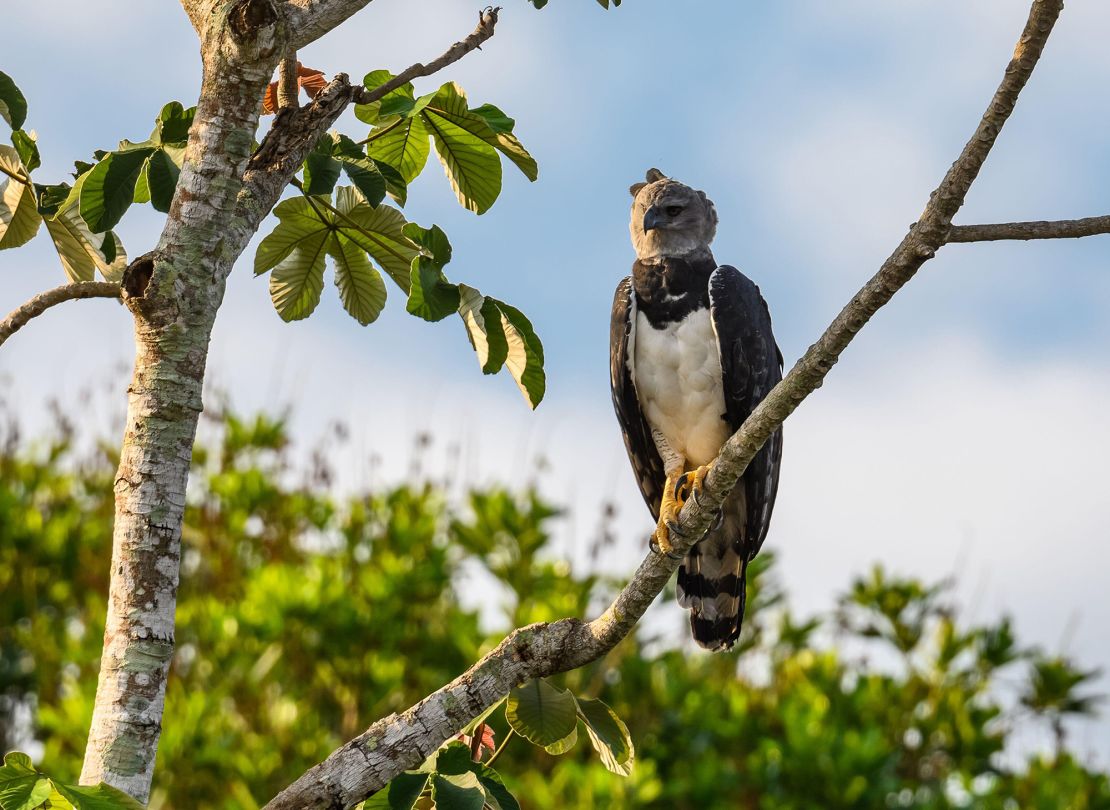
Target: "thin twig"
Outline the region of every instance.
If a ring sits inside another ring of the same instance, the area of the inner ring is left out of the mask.
[[[1008,240],[1027,240],[1077,238],[1110,233],[1110,215],[1068,220],[1046,221],[1033,221],[1006,223],[953,226],[946,239],[946,243],[963,243]]]
[[[603,656],[629,633],[672,576],[679,562],[665,555],[649,554],[606,611],[590,623],[571,618],[517,629],[465,673],[402,713],[381,719],[304,774],[266,806],[266,810],[347,807],[378,790],[399,772],[418,764],[475,717],[524,681],[578,668]],[[952,222],[1033,70],[1063,5],[1062,0],[1034,0],[1028,21],[998,89],[974,133],[929,200],[920,219],[870,281],[853,298],[821,336],[724,445],[708,477],[701,502],[688,500],[679,518],[680,537],[671,538],[679,557],[712,525],[715,514],[761,447],[806,397],[820,386],[845,348],[879,308],[889,300],[945,242]]]
[[[444,54],[427,64],[417,63],[411,66],[387,82],[372,90],[357,86],[352,91],[353,101],[358,104],[369,104],[382,98],[389,93],[416,78],[429,76],[460,59],[468,53],[478,48],[494,35],[494,30],[498,20],[499,7],[490,6],[480,12],[478,25],[469,36],[451,46]]]
[[[31,182],[29,178],[16,173],[8,169],[2,164],[0,164],[0,172],[17,181],[25,185],[30,185]]]
[[[120,298],[120,284],[107,282],[87,281],[67,284],[37,295],[13,311],[0,322],[0,345],[32,319],[52,307],[65,301],[90,298]]]

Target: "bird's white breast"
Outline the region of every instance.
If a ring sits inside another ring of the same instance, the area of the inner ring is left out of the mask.
[[[729,435],[728,425],[723,418],[725,411],[721,369],[716,337],[708,309],[701,309],[679,322],[655,329],[643,313],[637,313],[634,359],[634,380],[641,408],[650,427],[662,434],[672,451],[685,459],[688,467],[706,464],[714,458]]]

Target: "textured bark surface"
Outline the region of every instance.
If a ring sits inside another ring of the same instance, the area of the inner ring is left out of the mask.
[[[278,60],[277,16],[256,0],[214,6],[204,26],[202,91],[176,194],[156,251],[133,262],[124,277],[125,301],[134,315],[136,350],[120,464],[115,483],[116,507],[108,611],[98,687],[81,780],[85,784],[106,781],[144,802],[149,792],[161,722],[167,672],[174,648],[174,619],[185,495],[211,329],[223,296],[225,279],[242,246],[225,238],[251,149],[262,93]]]
[[[204,72],[201,94],[176,193],[157,248],[129,265],[122,282],[122,296],[135,319],[136,355],[120,464],[116,479],[116,512],[108,611],[99,681],[81,781],[86,784],[106,781],[145,802],[149,794],[164,704],[166,680],[174,648],[174,620],[186,486],[199,413],[209,338],[232,266],[292,178],[316,141],[355,98],[365,103],[386,95],[396,82],[369,93],[340,74],[307,107],[282,109],[255,155],[250,153],[264,91],[281,57],[290,52],[291,44],[311,40],[367,3],[314,2],[287,4],[268,0],[188,0],[182,4],[201,37]],[[481,15],[477,30],[432,63],[412,66],[405,75],[422,77],[462,57],[493,35],[496,12]],[[311,22],[309,35],[296,27]]]
[[[1035,221],[957,226],[952,227],[946,239],[946,243],[963,243],[987,241],[1079,238],[1110,233],[1110,216],[1098,216],[1071,220]]]
[[[1062,0],[1034,0],[1030,16],[1001,83],[977,129],[928,202],[921,217],[872,279],[858,292],[827,329],[724,446],[709,475],[701,504],[688,500],[678,521],[683,536],[674,538],[676,558],[651,554],[642,562],[630,582],[601,616],[590,622],[568,619],[518,629],[463,675],[402,713],[377,721],[369,729],[334,752],[266,805],[266,810],[350,807],[378,790],[401,771],[417,766],[433,751],[456,734],[474,717],[507,695],[511,689],[531,679],[570,670],[600,658],[629,633],[675,571],[683,554],[711,526],[717,509],[767,439],[811,392],[815,391],[859,330],[945,243],[955,216],[1033,69],[1062,7]]]

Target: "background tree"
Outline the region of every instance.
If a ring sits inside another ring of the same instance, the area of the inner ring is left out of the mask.
[[[295,466],[283,421],[223,412],[212,415],[193,460],[194,490],[185,514],[185,568],[152,808],[256,808],[285,785],[292,770],[308,768],[376,718],[404,709],[495,644],[503,627],[581,614],[613,593],[619,583],[569,570],[551,545],[560,510],[528,490],[464,489],[461,482],[419,477],[386,491],[359,491],[337,498],[326,463]],[[635,745],[634,766],[625,779],[610,772],[585,737],[559,756],[511,736],[501,710],[488,718],[503,753],[495,763],[507,787],[527,808],[608,807],[736,808],[979,807],[1107,808],[1110,804],[1108,776],[1071,753],[1063,722],[1057,746],[1029,746],[1047,722],[1094,711],[1078,668],[1022,645],[1007,619],[980,626],[961,617],[942,584],[928,584],[877,569],[849,584],[835,609],[813,617],[797,617],[775,579],[774,558],[760,556],[753,584],[754,611],[737,651],[715,656],[691,655],[682,641],[683,618],[676,613],[627,639],[613,654],[551,682],[580,696],[603,699],[626,721]],[[36,442],[7,441],[0,456],[0,586],[9,597],[0,606],[0,727],[19,731],[4,746],[42,744],[42,762],[55,773],[76,773],[95,696],[95,662],[105,613],[105,571],[94,563],[110,550],[112,502],[107,486],[117,461],[110,441],[93,445],[63,428]],[[327,455],[340,440],[333,431],[320,444]],[[485,596],[475,603],[475,580]]]
[[[384,284],[367,257],[371,257],[408,292],[408,310],[432,320],[459,311],[486,372],[507,364],[533,405],[543,393],[542,349],[522,314],[506,304],[444,279],[451,248],[439,229],[405,225],[379,211],[386,192],[403,198],[402,182],[424,162],[430,137],[463,204],[479,213],[493,203],[501,164],[497,149],[526,172],[534,164],[511,134],[512,121],[494,107],[473,108],[453,85],[417,99],[405,83],[451,64],[492,36],[497,10],[486,9],[475,32],[429,64],[417,64],[393,78],[374,72],[357,88],[343,74],[324,84],[296,64],[295,52],[367,4],[359,0],[236,0],[186,0],[183,5],[201,39],[204,82],[195,112],[171,103],[162,110],[150,139],[96,155],[96,165],[79,165],[73,188],[37,185],[30,175],[38,161],[35,143],[22,129],[27,104],[7,76],[0,86],[14,146],[6,155],[2,248],[31,238],[43,217],[70,221],[69,237],[54,239],[74,269],[94,267],[114,279],[123,251],[110,229],[133,199],[168,209],[166,227],[156,249],[125,266],[119,293],[136,318],[137,357],[116,487],[112,576],[99,685],[82,779],[89,782],[104,778],[142,799],[149,789],[174,637],[174,615],[185,492],[209,337],[231,265],[289,184],[305,195],[277,206],[280,225],[261,246],[255,270],[271,272],[271,293],[283,318],[309,315],[320,295],[325,254],[332,254],[343,304],[361,322],[370,322],[382,304]],[[350,805],[419,762],[523,682],[590,664],[624,638],[673,573],[672,561],[650,557],[596,621],[563,620],[515,632],[472,669],[402,714],[373,725],[273,800],[272,807]],[[950,224],[1033,69],[1060,10],[1059,1],[1037,0],[1003,80],[974,135],[891,257],[725,447],[708,480],[711,496],[684,511],[680,552],[705,530],[715,509],[767,437],[822,380],[860,327],[948,241],[1079,236],[1107,231],[1107,219],[956,228]],[[377,127],[362,145],[324,133],[341,111],[354,102]],[[47,305],[102,289],[75,285],[32,302],[0,324],[0,335],[9,334]],[[256,149],[253,141],[259,105],[282,58],[275,123]],[[291,107],[298,75],[315,95],[307,108]],[[327,198],[342,171],[354,185]],[[595,739],[600,733],[579,701],[579,714]],[[614,755],[612,766],[626,765],[631,749]]]

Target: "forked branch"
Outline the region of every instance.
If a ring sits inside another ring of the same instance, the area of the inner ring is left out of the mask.
[[[400,772],[417,765],[476,716],[525,681],[573,669],[600,658],[629,633],[678,567],[678,559],[649,553],[626,586],[602,615],[588,623],[573,618],[517,629],[464,674],[403,713],[380,720],[311,769],[266,806],[266,810],[350,807],[379,789]],[[720,505],[763,444],[804,399],[818,387],[856,334],[947,240],[955,216],[1037,62],[1062,6],[1062,0],[1034,0],[1030,16],[1002,80],[976,131],[932,195],[921,217],[872,279],[851,300],[824,333],[725,444],[709,476],[701,505],[690,499],[680,515],[681,538],[671,538],[679,556],[708,530]]]

